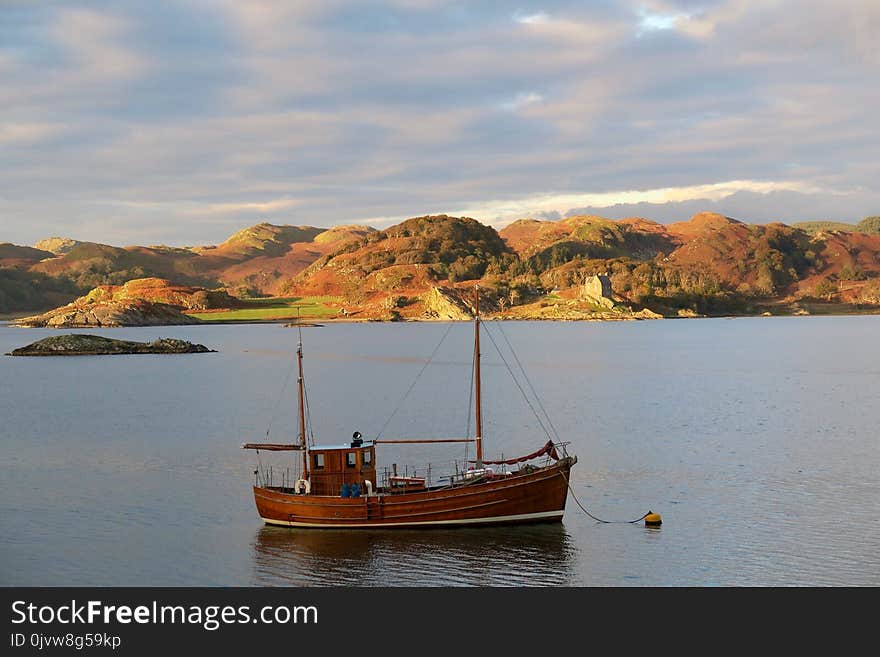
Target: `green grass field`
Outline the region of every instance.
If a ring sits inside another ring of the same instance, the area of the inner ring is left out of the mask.
[[[246,307],[222,312],[192,312],[187,314],[205,321],[248,321],[294,319],[298,317],[305,319],[324,318],[336,314],[339,308],[329,305],[336,301],[336,297],[322,296],[314,297],[297,297],[253,299],[241,299]]]

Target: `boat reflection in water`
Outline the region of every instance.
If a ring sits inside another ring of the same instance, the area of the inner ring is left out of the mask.
[[[354,531],[328,529],[305,531],[264,525],[256,534],[254,541],[254,585],[329,586],[568,586],[574,583],[575,543],[563,524],[554,523],[530,526],[418,530],[396,529],[392,530]]]

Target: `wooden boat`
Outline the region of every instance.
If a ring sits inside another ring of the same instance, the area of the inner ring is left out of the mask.
[[[266,524],[303,528],[395,528],[473,526],[562,521],[568,492],[570,471],[578,457],[566,453],[567,443],[549,440],[533,453],[513,459],[483,460],[480,361],[480,318],[477,300],[474,321],[474,377],[475,433],[474,438],[421,440],[366,440],[356,431],[351,440],[339,445],[313,445],[307,439],[301,334],[297,348],[299,419],[299,440],[297,444],[245,443],[241,448],[269,451],[300,451],[302,456],[298,474],[291,478],[282,473],[280,485],[276,484],[273,470],[255,469],[254,498],[259,516]],[[467,442],[475,444],[475,459],[437,484],[432,481],[430,469],[421,476],[409,470],[399,475],[396,464],[378,480],[376,446],[383,443],[445,443]]]

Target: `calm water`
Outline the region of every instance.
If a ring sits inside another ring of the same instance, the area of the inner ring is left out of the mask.
[[[296,332],[279,324],[95,330],[91,333],[138,340],[177,336],[218,349],[216,354],[58,358],[0,358],[0,585],[159,585],[726,586],[880,586],[880,316],[722,319],[611,323],[487,323],[484,335],[484,435],[487,455],[529,453],[547,440],[495,350],[510,340],[560,435],[580,458],[571,479],[579,501],[596,517],[629,521],[651,510],[663,514],[663,527],[596,523],[569,500],[563,524],[537,527],[368,532],[302,531],[263,527],[256,514],[250,487],[257,455],[238,448],[243,441],[287,441],[295,434],[294,359]],[[341,443],[356,429],[372,438],[385,426],[383,437],[459,436],[467,433],[472,326],[456,323],[398,412],[391,415],[449,325],[427,324],[343,324],[303,329],[310,414],[318,442]],[[465,458],[462,446],[432,446],[430,455],[389,445],[379,449],[380,463]],[[0,354],[57,332],[0,327]]]

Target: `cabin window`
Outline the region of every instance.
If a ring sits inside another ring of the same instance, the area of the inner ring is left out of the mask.
[[[314,454],[314,467],[317,469],[323,469],[325,466],[324,458],[324,454]]]
[[[357,459],[356,452],[348,452],[346,455],[346,463],[347,467],[352,468],[356,466]]]
[[[369,451],[364,451],[362,455],[364,465],[367,465],[371,464],[372,460],[372,453]]]

